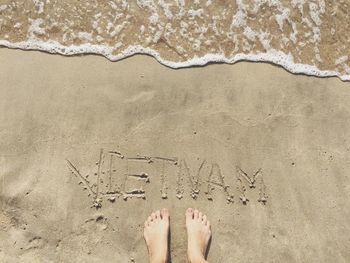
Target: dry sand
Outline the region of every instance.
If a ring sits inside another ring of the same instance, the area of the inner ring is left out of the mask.
[[[93,56],[68,58],[39,53],[0,49],[0,56],[0,262],[146,262],[147,251],[142,236],[142,223],[152,210],[167,206],[171,212],[171,251],[173,263],[185,262],[186,242],[184,223],[184,209],[190,206],[203,210],[211,220],[213,227],[213,239],[208,260],[213,263],[252,262],[349,262],[350,198],[349,170],[350,164],[350,85],[337,79],[324,79],[290,74],[280,68],[266,64],[241,63],[234,65],[212,65],[202,68],[174,70],[162,66],[150,57],[138,56],[116,63],[107,62],[104,58]],[[253,189],[248,182],[260,168]],[[171,160],[155,158],[132,159],[140,156],[163,157]],[[249,177],[245,178],[239,169],[243,170]],[[249,199],[245,206],[242,201],[245,197]],[[257,202],[265,197],[268,203]],[[222,179],[228,188],[222,188]],[[192,177],[186,176],[188,170]]]

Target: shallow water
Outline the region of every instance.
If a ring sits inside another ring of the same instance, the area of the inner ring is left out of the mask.
[[[120,0],[106,1],[90,0],[86,1],[70,0],[27,0],[0,0],[0,45],[13,48],[42,50],[67,55],[86,53],[101,54],[114,61],[138,53],[150,54],[163,64],[174,68],[205,64],[209,62],[220,62],[233,63],[241,60],[264,61],[275,63],[294,73],[301,73],[320,76],[338,76],[343,80],[350,80],[350,35],[347,31],[350,26],[349,8],[350,0],[334,1],[314,0],[310,1],[298,0],[287,1],[269,0],[196,0],[192,1],[178,0],[174,1],[164,0]]]

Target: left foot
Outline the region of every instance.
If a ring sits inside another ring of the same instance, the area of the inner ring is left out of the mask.
[[[169,213],[167,209],[164,208],[160,211],[156,211],[152,213],[144,223],[144,237],[149,251],[150,263],[166,263],[168,254],[168,246],[169,224]]]

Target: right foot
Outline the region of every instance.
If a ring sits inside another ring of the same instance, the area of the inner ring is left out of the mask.
[[[211,235],[210,223],[206,216],[196,209],[188,208],[186,212],[186,225],[188,237],[188,258],[190,263],[205,262],[205,256]]]
[[[169,213],[167,209],[163,208],[161,211],[157,211],[152,213],[148,218],[144,224],[144,237],[149,251],[150,263],[163,263],[167,262],[168,250],[169,221]]]

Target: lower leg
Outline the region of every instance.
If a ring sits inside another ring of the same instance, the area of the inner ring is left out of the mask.
[[[205,258],[209,242],[211,235],[210,223],[206,216],[196,209],[189,208],[186,212],[186,225],[188,236],[188,259],[190,263],[208,263]]]

